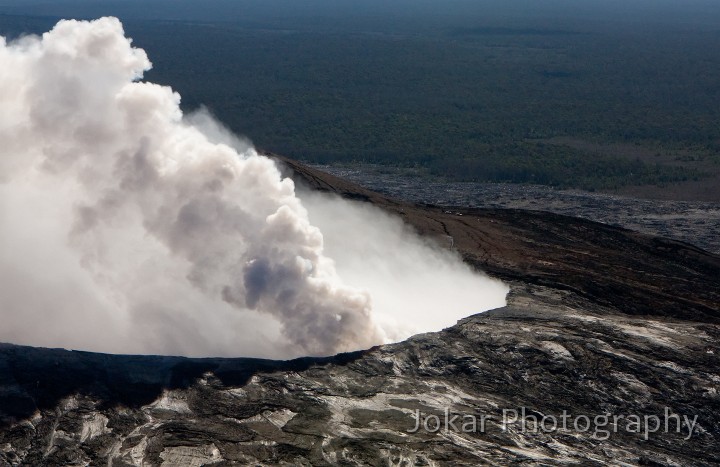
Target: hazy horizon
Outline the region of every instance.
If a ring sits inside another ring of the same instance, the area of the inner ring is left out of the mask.
[[[208,1],[186,0],[117,0],[101,2],[90,0],[60,0],[53,2],[38,0],[0,0],[0,13],[80,18],[84,19],[110,15],[125,19],[203,21],[280,21],[288,19],[322,21],[337,19],[352,19],[366,25],[390,26],[394,23],[406,27],[418,20],[425,25],[440,26],[447,23],[502,22],[529,19],[552,22],[568,22],[583,21],[590,22],[657,23],[668,25],[688,26],[688,22],[718,30],[717,20],[720,15],[720,4],[706,0],[692,0],[682,3],[666,0],[595,1],[549,0],[538,2],[530,0],[487,0],[483,1],[455,0],[440,2],[433,0],[395,0],[391,2],[376,0],[355,1],[347,0],[316,0],[299,4],[291,0],[214,0]]]

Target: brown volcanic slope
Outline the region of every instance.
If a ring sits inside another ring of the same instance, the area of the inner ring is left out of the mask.
[[[550,213],[519,210],[447,208],[425,205],[412,205],[389,199],[352,183],[280,156],[270,155],[290,169],[296,182],[318,190],[335,193],[346,198],[368,202],[398,215],[424,235],[437,236],[448,235],[453,237],[454,245],[466,261],[501,279],[549,286],[573,291],[600,304],[605,304],[631,315],[667,316],[702,321],[718,322],[720,318],[720,257],[685,243],[646,235],[617,227]]]
[[[507,307],[469,317],[443,331],[415,336],[403,342],[328,358],[307,358],[284,362],[250,359],[191,359],[175,357],[123,356],[0,345],[0,467],[25,465],[192,466],[298,465],[309,466],[543,466],[556,465],[720,466],[720,259],[694,247],[570,217],[522,211],[444,209],[398,203],[283,158],[298,183],[378,205],[401,216],[425,235],[451,235],[465,259],[512,284]],[[660,427],[665,413],[698,418],[691,435],[687,425],[675,433],[676,423],[669,419],[670,430],[644,433],[622,420],[603,425],[602,415],[656,417]],[[439,432],[415,431],[413,416],[418,410],[442,420],[449,414],[488,416],[487,425],[465,432],[461,420]],[[538,417],[570,415],[569,426],[536,430],[533,422],[502,424],[502,409],[519,410]],[[574,423],[588,416],[589,431]]]

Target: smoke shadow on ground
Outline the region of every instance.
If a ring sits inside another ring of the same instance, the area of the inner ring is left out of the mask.
[[[102,409],[120,406],[136,408],[149,404],[160,397],[164,390],[183,389],[192,385],[209,372],[226,387],[244,386],[254,375],[272,372],[303,371],[315,366],[336,365],[347,365],[362,357],[368,350],[340,354],[330,357],[306,357],[289,360],[274,360],[251,358],[195,358],[156,356],[115,355],[57,349],[38,348],[8,344],[0,344],[0,372],[2,379],[0,386],[0,427],[7,426],[30,417],[37,411],[54,409],[65,398],[76,395],[89,396],[99,401]]]

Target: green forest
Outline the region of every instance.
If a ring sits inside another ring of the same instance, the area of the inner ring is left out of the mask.
[[[530,20],[509,26],[460,26],[451,24],[424,29],[419,25],[368,31],[361,28],[299,27],[294,29],[287,25],[179,21],[137,20],[124,23],[136,46],[145,48],[155,66],[145,79],[173,86],[183,97],[183,106],[188,112],[203,105],[234,132],[248,137],[260,148],[311,162],[333,163],[366,162],[425,168],[432,174],[459,180],[535,183],[592,190],[642,184],[662,184],[705,177],[705,171],[681,161],[699,159],[720,164],[720,54],[720,32],[702,29],[665,30],[579,22],[559,26]],[[600,155],[548,140],[569,136],[592,144],[625,143],[664,155],[655,159],[608,153]],[[0,15],[0,34],[44,29],[53,19]]]

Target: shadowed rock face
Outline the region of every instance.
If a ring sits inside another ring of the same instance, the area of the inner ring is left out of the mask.
[[[404,217],[423,234],[450,235],[466,260],[512,285],[507,307],[471,317],[441,332],[419,335],[401,343],[331,358],[278,362],[250,359],[197,359],[114,356],[12,346],[0,346],[0,411],[6,424],[0,433],[0,465],[449,465],[716,465],[720,463],[720,259],[693,247],[573,218],[520,211],[442,209],[398,203],[286,160],[297,180],[317,188],[373,203]],[[544,425],[503,423],[503,408],[508,422],[523,408],[535,417],[568,415],[566,428],[551,429],[550,417]],[[645,434],[645,417],[656,417],[664,425],[666,413],[696,420],[691,436],[687,425],[669,419],[671,430]],[[641,416],[642,426],[627,425],[627,419],[612,420],[612,416]],[[417,411],[431,430],[414,430]],[[610,413],[607,427],[594,418]],[[439,432],[432,432],[435,414],[441,424]],[[587,416],[592,425],[586,430],[581,416]]]

